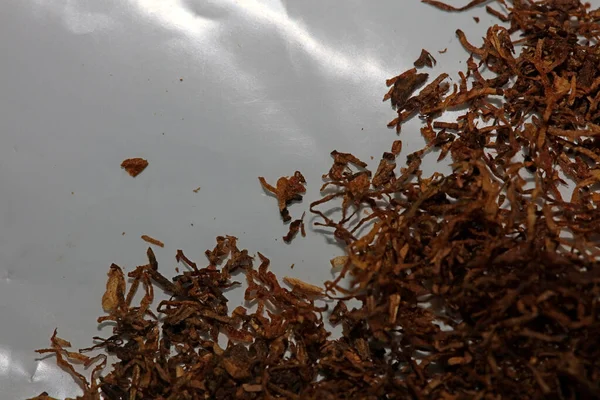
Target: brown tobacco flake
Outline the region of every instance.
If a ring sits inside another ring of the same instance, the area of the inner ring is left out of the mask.
[[[436,63],[436,61],[430,53],[424,49],[422,49],[421,53],[418,59],[414,62],[414,66],[418,68],[422,68],[426,66],[430,68],[432,68]]]
[[[133,158],[124,160],[121,164],[121,167],[127,171],[130,176],[135,177],[139,175],[149,164],[147,160],[140,158]]]
[[[303,213],[300,219],[295,220],[291,222],[289,227],[289,231],[286,236],[283,237],[283,240],[287,243],[291,243],[291,242],[297,234],[300,231],[303,237],[307,236],[306,235],[304,224],[304,219],[305,213]]]
[[[445,48],[443,49],[438,51],[439,54],[445,54],[447,52],[447,48]]]
[[[161,241],[151,237],[147,235],[143,235],[142,234],[141,239],[151,244],[155,245],[159,247],[164,248],[164,243]]]
[[[201,187],[198,187],[192,191],[195,193],[198,193],[200,191]]]
[[[279,178],[275,187],[274,187],[267,183],[264,177],[259,177],[259,180],[264,189],[275,195],[278,201],[279,209],[284,222],[287,222],[291,220],[287,206],[294,201],[301,201],[306,190],[306,181],[303,175],[298,171],[291,177],[283,177]]]
[[[384,101],[391,99],[392,106],[395,107],[402,108],[417,88],[427,81],[429,75],[424,73],[417,73],[415,67],[395,77],[390,79],[386,82],[388,86],[392,86],[388,93],[383,98]]]
[[[121,268],[114,264],[110,268],[108,275],[109,277],[106,286],[106,291],[102,298],[102,307],[105,312],[111,312],[125,306],[125,278]]]
[[[357,167],[364,168],[368,165],[356,157],[349,153],[342,153],[335,150],[331,152],[334,162],[328,174],[331,179],[341,179],[349,170],[349,166],[353,165]]]
[[[397,156],[401,153],[402,149],[402,141],[400,140],[395,140],[392,145],[391,153],[396,156]]]

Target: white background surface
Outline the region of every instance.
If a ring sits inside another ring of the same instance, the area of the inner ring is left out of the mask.
[[[454,78],[467,57],[454,36],[460,26],[476,44],[492,21],[482,8],[463,14],[447,14],[416,1],[143,0],[3,0],[0,21],[0,399],[28,398],[45,390],[60,398],[78,393],[73,379],[56,367],[53,358],[38,360],[33,350],[47,346],[54,327],[77,348],[87,346],[98,332],[96,322],[109,265],[114,262],[128,270],[146,262],[142,233],[164,240],[166,247],[155,251],[163,274],[174,274],[176,248],[182,248],[190,258],[204,264],[204,251],[213,246],[215,236],[228,233],[239,237],[240,247],[271,257],[274,272],[318,283],[330,278],[329,260],[341,250],[314,231],[286,246],[280,238],[288,231],[278,216],[276,199],[266,196],[256,177],[263,174],[269,182],[300,169],[308,180],[308,193],[303,203],[289,208],[296,219],[318,195],[322,175],[330,168],[330,150],[350,151],[376,167],[382,152],[389,150],[396,134],[385,125],[395,114],[382,100],[386,79],[408,69],[424,47],[438,59],[438,70],[449,71]],[[400,160],[423,144],[415,119],[403,129],[404,151]],[[134,180],[119,168],[122,159],[141,156],[149,160],[150,166]],[[231,300],[232,309],[240,303],[239,296]],[[481,16],[479,25],[471,17]],[[446,55],[436,52],[448,47]]]

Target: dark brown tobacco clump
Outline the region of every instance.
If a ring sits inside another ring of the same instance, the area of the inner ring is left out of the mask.
[[[346,248],[346,254],[330,261],[338,276],[321,288],[287,276],[284,281],[290,288],[282,287],[262,254],[255,260],[230,236],[217,238],[215,249],[207,251],[208,265],[201,269],[179,250],[176,258],[190,268],[171,280],[160,274],[153,252],[148,250],[148,263],[128,273],[129,285],[121,269],[113,264],[102,304],[106,314],[97,321],[115,323],[112,337],[96,339],[95,347],[77,352],[68,351],[69,343],[53,335],[50,347],[39,352],[56,354],[57,362],[81,382],[85,394],[78,399],[331,399],[600,399],[600,193],[600,47],[600,12],[573,0],[498,2],[492,13],[509,24],[491,26],[481,44],[472,44],[460,30],[456,34],[470,56],[455,85],[446,73],[432,79],[412,69],[388,81],[388,98],[399,115],[389,124],[398,130],[410,116],[421,117],[425,148],[408,155],[404,166],[395,168],[402,145],[397,140],[383,156],[375,172],[352,154],[332,151],[333,164],[322,187],[328,194],[311,204],[311,210]],[[279,199],[281,212],[304,189],[300,177],[280,179],[276,188],[260,182]],[[238,272],[246,276],[245,299],[257,308],[229,310],[225,294]],[[424,176],[420,166],[424,156],[435,151],[441,161],[450,154],[452,173]],[[436,1],[425,2],[448,11],[461,11],[485,2],[477,0],[459,8]],[[155,285],[171,296],[150,311]],[[118,358],[106,376],[100,376],[105,353]],[[95,367],[87,378],[71,367],[72,361]],[[343,329],[339,338],[330,337],[324,317]],[[321,208],[340,205],[342,213],[336,218]],[[457,110],[460,116],[449,122],[444,112]],[[132,303],[137,289],[146,293],[138,303]],[[219,334],[228,336],[228,345],[220,347]],[[346,301],[352,299],[360,304],[352,309]]]

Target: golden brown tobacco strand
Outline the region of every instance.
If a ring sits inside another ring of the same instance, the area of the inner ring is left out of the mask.
[[[121,167],[127,171],[130,176],[135,177],[141,173],[149,164],[148,161],[142,158],[133,158],[124,160],[121,164]]]
[[[164,243],[159,240],[158,240],[147,235],[143,235],[142,234],[141,239],[151,244],[153,244],[157,246],[162,248],[164,247]]]

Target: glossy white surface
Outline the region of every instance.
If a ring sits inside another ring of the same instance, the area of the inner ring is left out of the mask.
[[[388,151],[396,134],[385,126],[395,115],[383,98],[386,79],[409,68],[425,47],[438,59],[438,70],[457,71],[466,56],[453,34],[459,26],[477,43],[491,20],[481,8],[465,14],[447,14],[415,1],[233,0],[10,0],[3,2],[0,17],[0,138],[0,317],[0,399],[32,397],[45,390],[59,398],[77,394],[77,384],[50,359],[39,360],[34,349],[47,346],[54,327],[77,347],[87,346],[98,332],[96,323],[109,264],[115,262],[127,270],[146,261],[142,233],[164,240],[166,248],[155,250],[163,273],[174,274],[176,248],[202,263],[204,250],[213,247],[215,235],[238,235],[241,247],[270,256],[275,272],[318,283],[330,278],[329,259],[341,250],[314,231],[286,246],[280,238],[288,231],[279,218],[275,200],[263,192],[256,177],[263,174],[269,182],[300,169],[306,177],[310,188],[303,204],[291,206],[292,216],[298,217],[318,195],[322,175],[330,168],[330,150],[350,151],[375,166],[383,151]],[[146,157],[151,165],[135,180],[119,168],[121,160],[131,157]],[[403,130],[404,156],[423,144],[414,119]],[[233,296],[232,309],[242,298]],[[479,25],[471,18],[482,17]]]

